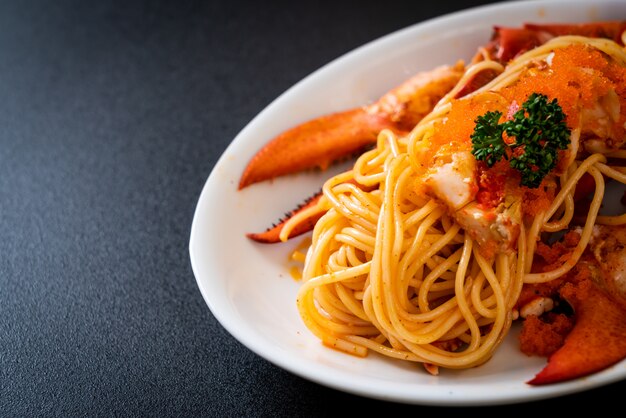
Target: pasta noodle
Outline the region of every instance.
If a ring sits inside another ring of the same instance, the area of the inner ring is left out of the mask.
[[[286,238],[294,224],[314,213],[325,213],[315,226],[303,270],[303,282],[297,297],[297,306],[304,323],[325,345],[362,357],[371,350],[393,358],[453,369],[474,367],[488,361],[508,333],[516,314],[514,308],[524,284],[544,282],[563,276],[575,265],[588,244],[595,224],[615,225],[626,224],[626,215],[599,216],[607,178],[626,184],[626,173],[621,168],[610,165],[608,158],[624,158],[626,151],[582,152],[581,133],[582,116],[567,119],[572,131],[569,151],[560,154],[559,165],[543,184],[550,203],[533,209],[536,213],[522,209],[521,221],[505,224],[508,244],[481,239],[480,232],[460,218],[459,212],[434,191],[428,175],[438,168],[438,159],[447,164],[455,153],[467,151],[467,144],[445,135],[454,135],[455,106],[466,105],[473,109],[507,109],[511,104],[511,88],[519,94],[525,81],[544,66],[550,66],[559,53],[573,47],[599,51],[612,64],[626,68],[626,52],[613,41],[575,36],[561,36],[523,54],[504,67],[487,58],[470,66],[461,80],[407,136],[399,136],[390,130],[380,132],[375,148],[360,155],[352,170],[329,179],[323,186],[323,196],[317,206],[295,216],[287,223],[281,234]],[[592,176],[595,190],[585,218],[580,227],[580,241],[567,261],[551,271],[533,271],[536,242],[544,236],[573,228],[577,204],[573,198],[576,187],[583,176]],[[462,98],[455,97],[461,87],[476,74],[489,69],[500,74],[489,83]],[[504,209],[513,212],[516,202]]]

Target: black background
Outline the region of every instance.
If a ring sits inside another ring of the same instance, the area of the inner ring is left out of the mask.
[[[339,392],[296,377],[254,354],[229,335],[210,313],[200,294],[190,266],[188,248],[190,226],[199,194],[214,164],[236,134],[272,100],[304,76],[354,48],[397,29],[455,10],[459,2],[321,1],[264,3],[233,0],[218,2],[86,2],[65,0],[52,2],[0,2],[0,318],[0,415],[9,416],[149,415],[154,416],[311,416],[331,413],[335,404],[349,405],[354,412],[366,412],[383,405],[389,413],[443,412],[438,408],[387,403]],[[505,407],[477,408],[498,412],[511,410],[526,413],[574,406],[623,407],[624,382],[575,395]]]

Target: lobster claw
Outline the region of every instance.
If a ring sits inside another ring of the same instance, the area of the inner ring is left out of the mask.
[[[575,325],[566,338],[564,345],[550,356],[546,367],[527,383],[534,385],[542,385],[565,381],[591,374],[606,368],[626,357],[626,310],[613,299],[592,280],[588,279],[576,284],[568,283],[562,287],[561,294],[575,310]]]
[[[385,128],[393,128],[392,123],[382,116],[368,112],[365,108],[357,108],[346,111],[330,114],[311,120],[286,131],[277,136],[258,152],[248,164],[239,182],[239,190],[251,184],[307,169],[319,168],[324,169],[337,160],[358,152],[368,145],[375,143],[378,133]]]
[[[626,357],[626,274],[626,225],[616,226],[596,225],[583,261],[579,261],[576,272],[558,289],[559,297],[567,301],[574,310],[574,326],[566,337],[562,346],[549,356],[547,366],[527,383],[534,385],[540,385],[564,381],[584,376],[607,368]]]
[[[411,130],[417,121],[430,112],[436,103],[459,81],[465,70],[464,64],[460,62],[453,66],[441,66],[431,71],[420,72],[387,93],[376,102],[370,105],[321,116],[298,125],[282,133],[274,138],[255,154],[246,167],[240,179],[239,190],[252,184],[306,169],[319,168],[324,169],[337,160],[348,157],[376,143],[379,132],[384,129],[391,129],[399,133],[405,133]]]

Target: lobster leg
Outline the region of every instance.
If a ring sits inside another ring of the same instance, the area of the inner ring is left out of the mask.
[[[287,213],[285,217],[272,227],[263,232],[257,233],[250,233],[246,234],[247,237],[255,241],[262,243],[276,243],[280,242],[280,234],[287,221],[295,215],[315,206],[323,194],[319,192],[307,200],[304,204],[299,206],[291,212]],[[290,234],[288,238],[292,238],[312,230],[316,223],[323,214],[323,213],[318,212],[297,224]]]
[[[322,116],[294,127],[278,135],[253,156],[244,171],[239,183],[239,189],[243,189],[251,184],[298,171],[315,168],[325,169],[333,162],[354,154],[375,143],[379,132],[384,129],[391,129],[399,133],[405,133],[411,130],[418,121],[431,111],[437,102],[458,82],[464,71],[464,65],[460,62],[453,66],[441,66],[431,71],[419,73],[386,94],[374,104],[345,111]]]

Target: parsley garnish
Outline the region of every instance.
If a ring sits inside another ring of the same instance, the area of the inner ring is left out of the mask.
[[[504,130],[503,124],[497,124],[502,115],[500,111],[490,111],[482,116],[478,116],[475,122],[475,127],[474,132],[471,136],[473,147],[472,152],[477,160],[484,160],[489,167],[492,166],[503,157],[507,158],[506,155],[507,144],[503,141],[502,134]]]
[[[472,152],[476,159],[483,161],[490,167],[503,158],[510,160],[510,166],[521,173],[521,185],[536,189],[541,183],[543,179],[556,165],[558,150],[566,150],[570,142],[570,130],[565,123],[565,115],[556,98],[551,101],[545,95],[533,93],[511,119],[502,123],[498,123],[503,114],[498,111],[488,112],[475,120],[475,129],[471,136],[473,146]],[[508,144],[503,140],[503,132],[510,138],[515,138],[514,143]],[[511,152],[519,148],[524,152]]]

